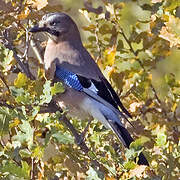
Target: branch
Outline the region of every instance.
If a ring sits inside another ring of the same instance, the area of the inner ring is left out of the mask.
[[[14,109],[15,107],[8,104],[6,102],[0,101],[0,106],[6,107],[10,109]]]
[[[75,141],[76,143],[87,156],[89,157],[88,153],[91,151],[89,149],[83,140],[80,141],[82,142],[80,143],[78,143],[80,139],[81,139],[82,139],[81,135],[77,131],[65,115],[61,115],[63,116],[59,118],[59,121],[61,121],[68,127],[70,131],[73,135],[75,137]],[[62,109],[57,106],[55,102],[51,101],[48,105],[49,106],[40,106],[40,112],[38,113],[55,113],[56,111],[63,112]],[[96,160],[92,160],[91,158],[91,162],[95,167],[99,167],[102,172],[106,171],[106,169]],[[14,106],[8,105],[8,104],[4,102],[0,102],[0,106],[8,107],[8,108],[12,109],[16,109],[20,111],[22,111],[23,110],[19,108]],[[25,107],[28,108],[28,111],[32,110],[32,107],[28,106]]]
[[[134,50],[132,46],[130,41],[129,40],[126,36],[122,28],[120,28],[120,34],[122,35],[129,46],[130,49],[135,56],[137,56],[137,52],[135,51]]]
[[[15,49],[13,45],[12,41],[9,36],[9,29],[5,29],[7,30],[4,30],[2,40],[0,42],[8,49],[13,51],[13,55],[15,59],[21,68],[23,73],[24,73],[28,76],[27,77],[33,80],[35,79],[35,78],[30,71],[27,65],[25,64],[21,61],[22,57],[19,56],[14,49]]]
[[[91,151],[90,150],[85,143],[83,139],[82,141],[81,133],[80,135],[77,131],[66,116],[67,115],[61,115],[63,116],[59,118],[59,121],[61,121],[68,127],[70,131],[73,135],[75,137],[75,141],[76,143],[87,156],[89,157],[89,154],[87,154]],[[91,163],[97,168],[98,167],[100,171],[105,172],[106,172],[106,170],[104,166],[100,164],[97,160],[93,160],[90,158],[91,159]],[[62,109],[56,105],[57,104],[53,101],[51,101],[50,105],[54,110],[62,112]],[[81,139],[81,143],[78,143],[80,139]]]
[[[89,154],[87,154],[91,151],[90,150],[87,146],[83,140],[80,142],[82,143],[78,143],[79,139],[82,139],[82,137],[81,136],[70,122],[64,114],[59,120],[63,122],[69,129],[75,138],[76,143],[87,156],[89,157]],[[100,171],[105,172],[106,172],[106,170],[104,166],[100,164],[97,160],[92,160],[91,158],[91,164],[95,166],[96,168],[98,167]]]
[[[170,118],[168,116],[165,107],[164,109],[161,101],[157,94],[157,93],[153,85],[152,84],[151,82],[150,85],[150,86],[156,100],[157,100],[158,104],[162,110],[162,112],[169,122],[170,120]],[[123,30],[124,29],[120,28],[121,31],[120,32],[128,44],[132,53],[137,57],[137,52],[135,52],[132,46],[130,41],[128,39],[123,31]],[[137,60],[144,71],[144,72],[148,73],[141,61],[137,58],[135,59]]]
[[[0,72],[0,78],[1,80],[4,84],[8,90],[9,93],[10,91],[8,84],[7,84],[5,79],[1,74]]]
[[[86,9],[90,12],[92,12],[96,14],[100,14],[103,12],[103,8],[104,7],[100,6],[97,8],[93,8],[92,3],[90,0],[84,0],[84,5]]]

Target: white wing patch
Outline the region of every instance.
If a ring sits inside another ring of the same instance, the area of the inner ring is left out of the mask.
[[[92,81],[91,80],[91,85],[88,89],[92,91],[97,94],[98,92],[98,90]]]

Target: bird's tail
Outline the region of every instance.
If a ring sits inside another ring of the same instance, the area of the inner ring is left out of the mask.
[[[111,127],[118,137],[121,142],[122,142],[125,147],[129,148],[130,145],[134,140],[131,136],[127,129],[126,128],[122,126],[117,123],[113,123],[112,122]],[[149,166],[149,164],[147,160],[143,154],[142,151],[139,156],[138,164],[141,165],[145,165]]]

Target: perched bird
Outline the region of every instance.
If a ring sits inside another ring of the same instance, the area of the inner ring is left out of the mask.
[[[126,116],[131,117],[130,113],[125,109],[118,96],[104,76],[93,59],[88,52],[84,47],[81,40],[79,31],[75,23],[71,18],[71,17],[64,13],[55,13],[51,13],[44,15],[38,25],[33,27],[28,31],[33,32],[46,32],[49,37],[46,48],[44,58],[44,64],[46,75],[48,79],[56,79],[64,83],[65,88],[65,92],[59,95],[59,97],[55,99],[60,105],[63,108],[68,108],[70,115],[80,117],[78,118],[84,119],[88,117],[92,117],[102,122],[105,127],[110,129],[114,132],[125,147],[129,148],[130,143],[134,141],[130,134],[121,122],[122,118],[125,118]],[[148,165],[148,162],[142,153],[140,153],[138,164]],[[121,112],[119,109],[120,106]]]

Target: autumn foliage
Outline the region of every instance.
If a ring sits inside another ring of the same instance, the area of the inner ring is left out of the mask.
[[[27,0],[1,0],[0,5],[0,121],[0,179],[86,179],[93,180],[104,179],[108,180],[121,179],[160,179],[175,180],[179,178],[180,158],[179,136],[180,114],[180,50],[180,0],[149,0],[109,1],[104,0],[98,1],[79,1],[79,5],[73,1],[67,1]],[[77,144],[76,139],[86,126],[88,122],[68,118],[68,112],[63,112],[52,104],[52,97],[65,91],[62,84],[58,83],[53,84],[45,78],[43,66],[43,54],[47,39],[38,34],[34,36],[27,32],[29,28],[41,19],[43,14],[56,11],[64,11],[72,16],[79,26],[85,46],[91,54],[120,97],[125,106],[134,117],[130,120],[133,126],[125,122],[136,141],[132,143],[130,149],[125,149],[110,130],[105,129],[101,124],[95,120],[91,123],[82,145]],[[150,167],[136,165],[134,160],[142,150],[149,162]]]

